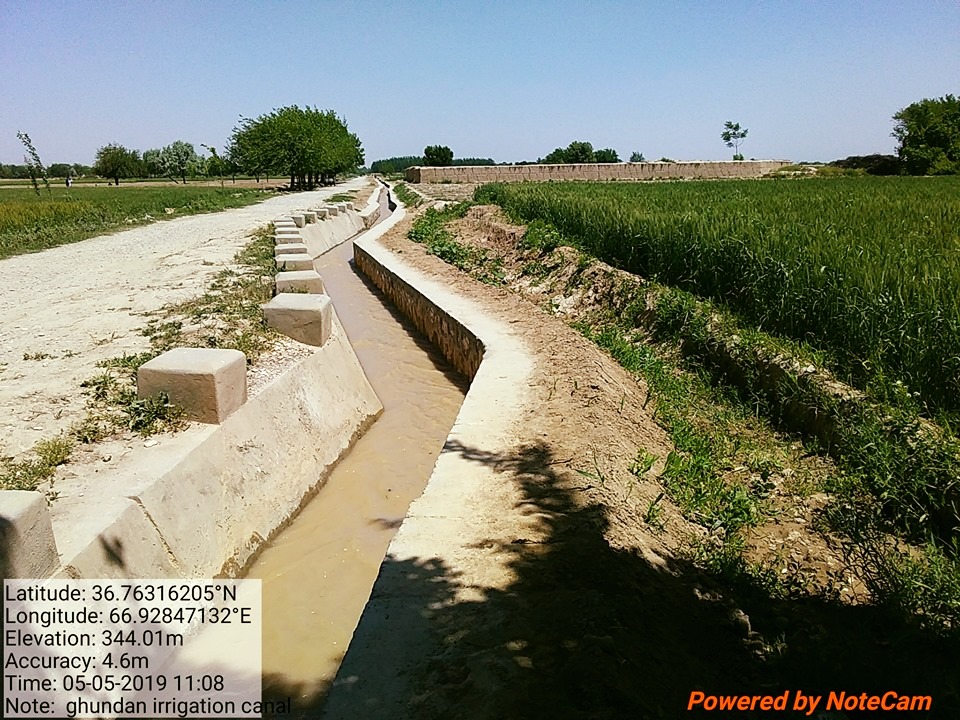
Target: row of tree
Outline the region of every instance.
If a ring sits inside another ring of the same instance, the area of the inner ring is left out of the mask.
[[[364,154],[358,137],[349,131],[345,122],[331,110],[323,111],[309,107],[287,106],[252,119],[241,118],[222,153],[212,146],[200,145],[211,153],[208,157],[198,154],[192,143],[180,140],[163,147],[142,152],[114,142],[98,148],[94,166],[58,164],[44,167],[27,133],[17,133],[27,151],[24,166],[0,165],[0,177],[25,178],[71,177],[95,174],[119,184],[121,179],[137,177],[165,177],[186,182],[188,177],[204,176],[211,177],[245,174],[255,177],[289,176],[291,189],[312,187],[321,182],[333,182],[338,174],[356,171],[364,163]]]
[[[908,174],[917,175],[960,174],[960,99],[950,93],[940,98],[918,100],[893,115],[894,129],[892,134],[898,141],[897,155],[884,155],[852,156],[829,164],[842,168],[862,170],[869,174],[882,175]],[[565,148],[557,148],[546,156],[537,160],[538,164],[610,163],[620,162],[617,152],[610,148],[595,150],[590,142],[573,141]],[[412,165],[435,165],[472,164],[464,161],[453,161],[453,154],[447,146],[430,146],[425,149],[423,158],[413,156],[390,159],[374,163],[371,169],[376,172],[399,172]],[[734,150],[734,160],[744,160],[739,148],[748,135],[748,130],[737,123],[726,121],[720,138]],[[646,162],[643,154],[635,151],[630,157],[630,162]],[[674,162],[667,158],[661,158],[660,162]]]
[[[565,148],[557,148],[545,157],[538,159],[538,164],[569,164],[592,163],[616,163],[620,162],[619,156],[615,150],[608,148],[595,150],[590,142],[580,141],[573,141]]]
[[[122,177],[168,177],[186,182],[187,177],[246,174],[257,178],[281,175],[290,176],[290,188],[302,188],[333,180],[337,174],[354,171],[364,164],[364,154],[359,139],[333,111],[293,105],[276,109],[255,119],[241,118],[222,154],[211,146],[201,145],[211,153],[208,158],[198,154],[191,143],[179,140],[165,147],[141,152],[112,143],[98,149],[94,167],[61,163],[43,167],[26,133],[17,134],[29,150],[25,165],[0,165],[0,178],[72,177],[94,173],[118,183]],[[923,99],[895,113],[893,135],[899,142],[897,157],[875,155],[835,162],[842,167],[861,167],[875,174],[907,173],[916,175],[960,173],[960,100],[952,94],[938,99]],[[422,156],[404,156],[375,161],[371,167],[372,172],[395,173],[414,165],[494,165],[492,158],[455,158],[449,146],[435,145],[426,147]],[[595,150],[590,142],[573,141],[565,148],[557,148],[536,163],[551,164],[621,162],[616,151],[609,148]],[[737,152],[748,131],[729,121],[720,137]],[[642,152],[633,152],[630,162],[645,162]]]
[[[46,167],[47,177],[56,178],[77,177],[94,174],[92,167],[80,164],[54,163]],[[26,164],[22,165],[10,164],[0,164],[0,179],[28,179],[31,177],[30,166]]]
[[[94,174],[113,180],[118,186],[121,178],[142,177],[165,177],[186,182],[188,177],[222,175],[221,168],[215,166],[216,156],[209,158],[198,155],[193,145],[187,141],[178,140],[160,149],[150,149],[141,153],[118,144],[112,143],[98,149],[93,169]]]
[[[496,164],[492,158],[454,158],[451,150],[445,146],[429,146],[433,149],[428,157],[426,153],[419,156],[400,156],[378,160],[373,162],[370,167],[370,172],[385,174],[393,174],[400,173],[410,167],[429,165],[433,163],[446,163],[449,156],[449,165],[458,166],[483,166]]]
[[[354,171],[364,163],[364,154],[358,137],[349,131],[345,122],[331,110],[323,111],[309,107],[287,106],[252,119],[243,117],[233,131],[223,154],[211,146],[202,146],[210,151],[210,158],[199,157],[191,143],[178,141],[159,150],[148,150],[142,154],[113,143],[98,150],[94,170],[99,175],[113,179],[119,184],[119,178],[138,176],[163,176],[186,181],[187,177],[199,174],[214,176],[245,174],[255,177],[290,176],[290,188],[302,189],[333,181],[338,174]]]

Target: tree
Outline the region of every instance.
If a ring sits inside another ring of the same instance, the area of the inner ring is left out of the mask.
[[[228,142],[226,152],[232,163],[246,173],[255,177],[258,183],[261,176],[270,171],[270,160],[267,153],[266,132],[265,123],[262,119],[257,121],[241,117],[239,125],[233,129],[233,134]]]
[[[163,175],[163,166],[161,162],[161,149],[151,149],[143,152],[142,156],[142,160],[145,172],[148,177],[158,177]]]
[[[389,174],[401,173],[409,167],[424,165],[424,158],[421,156],[398,156],[374,161],[369,168],[372,173]]]
[[[851,156],[828,163],[828,165],[845,169],[861,169],[871,175],[900,175],[903,169],[903,164],[898,156],[890,155],[873,154],[866,156]]]
[[[899,141],[898,154],[909,173],[915,175],[960,173],[960,100],[951,94],[938,99],[923,99],[900,110],[894,116],[894,129],[892,135]]]
[[[594,151],[592,143],[584,141],[573,141],[565,148],[556,148],[545,157],[538,159],[539,164],[579,164],[602,163],[619,163],[620,159],[617,152],[610,148],[601,149]]]
[[[731,121],[725,121],[724,130],[721,134],[721,138],[729,148],[733,148],[735,152],[733,160],[744,160],[743,156],[739,152],[739,147],[748,134],[748,129],[741,127],[739,123],[734,123]]]
[[[70,164],[62,163],[53,163],[48,168],[48,176],[55,178],[64,178],[72,176],[74,174],[72,166]]]
[[[631,152],[630,161],[632,163],[641,163],[646,162],[643,153],[638,151]]]
[[[192,144],[184,141],[178,140],[163,148],[160,152],[159,160],[163,173],[172,179],[181,178],[185,184],[187,176],[198,157]]]
[[[113,180],[119,186],[121,178],[135,177],[140,167],[140,159],[138,151],[128,149],[116,143],[112,143],[98,149],[96,155],[93,171],[99,176]]]
[[[26,149],[28,154],[24,158],[31,182],[36,193],[39,197],[40,193],[39,186],[37,182],[37,177],[41,177],[49,194],[50,186],[46,171],[42,162],[28,134],[21,131],[16,135]]]
[[[449,166],[453,164],[453,152],[448,146],[435,145],[433,146],[427,146],[424,150],[424,164],[427,166]]]
[[[566,151],[562,148],[556,148],[545,157],[538,160],[538,163],[543,164],[563,164],[567,162],[566,157]]]
[[[218,153],[215,147],[201,144],[202,147],[210,151],[211,155],[206,164],[206,173],[208,177],[216,176],[220,179],[221,188],[224,185],[223,176],[227,171],[226,163]]]
[[[348,131],[346,123],[331,110],[323,111],[309,107],[287,106],[255,119],[241,119],[228,143],[227,156],[245,171],[258,177],[272,171],[289,175],[291,188],[312,187],[318,182],[330,182],[337,174],[354,170],[364,162],[364,153],[358,137]]]
[[[573,164],[596,162],[593,147],[591,142],[573,141],[568,146],[564,152],[565,162]]]
[[[615,150],[607,148],[608,149],[601,149],[594,152],[594,162],[599,163],[619,163],[620,161],[618,154]]]

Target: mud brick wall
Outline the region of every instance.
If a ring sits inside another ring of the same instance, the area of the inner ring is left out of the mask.
[[[564,180],[625,181],[672,179],[690,179],[757,178],[789,164],[787,160],[763,160],[759,161],[703,161],[667,163],[660,162],[640,163],[543,165],[456,166],[444,167],[414,167],[406,169],[406,181],[414,183],[473,183]]]

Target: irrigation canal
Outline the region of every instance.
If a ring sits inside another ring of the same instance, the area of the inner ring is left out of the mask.
[[[356,353],[385,410],[334,469],[323,486],[288,527],[269,543],[245,576],[263,580],[263,670],[265,695],[293,696],[294,706],[317,708],[334,677],[367,601],[387,548],[412,501],[421,494],[460,407],[467,387],[465,381],[407,320],[394,311],[382,294],[352,267],[353,242],[347,242],[321,256],[315,263]]]

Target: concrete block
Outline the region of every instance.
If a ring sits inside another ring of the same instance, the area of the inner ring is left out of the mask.
[[[329,216],[334,217],[340,214],[339,208],[335,205],[328,205],[326,208],[328,212]]]
[[[341,202],[336,204],[341,213],[345,213],[348,209],[347,204],[346,202]]]
[[[184,408],[188,416],[200,422],[219,424],[247,400],[246,369],[246,357],[239,350],[195,348],[174,348],[149,361],[140,367],[137,375],[138,397],[145,398],[165,391],[171,402]]]
[[[307,254],[307,245],[300,243],[284,243],[275,245],[275,257],[278,257],[282,255],[299,254]]]
[[[317,222],[317,213],[314,211],[303,211],[303,215],[306,223],[309,224]]]
[[[276,225],[293,225],[295,224],[292,219],[288,216],[280,216],[282,217],[275,218],[272,222]]]
[[[275,235],[299,235],[301,231],[299,227],[293,226],[283,226],[275,228]]]
[[[354,210],[355,206],[353,202],[348,201],[344,203],[346,207],[347,210]]]
[[[276,260],[279,271],[295,271],[314,270],[313,258],[308,254],[305,253],[301,254],[294,254],[284,255]]]
[[[328,210],[325,208],[319,208],[315,211],[319,220],[325,220],[328,216]]]
[[[5,490],[0,492],[0,573],[0,579],[11,578],[47,578],[59,567],[59,558],[46,499],[42,493],[31,491]]]
[[[306,223],[304,215],[301,213],[295,213],[290,215],[296,226],[302,228]]]
[[[298,233],[296,234],[290,234],[274,235],[273,238],[275,245],[288,244],[302,244],[303,240],[301,235]]]
[[[309,270],[307,271],[293,271],[281,272],[276,275],[276,289],[277,293],[294,293],[325,294],[325,288],[322,278],[315,270]]]
[[[329,297],[325,295],[282,293],[277,295],[268,303],[262,306],[267,324],[297,341],[316,346],[322,346],[330,336],[332,325],[332,305]]]

